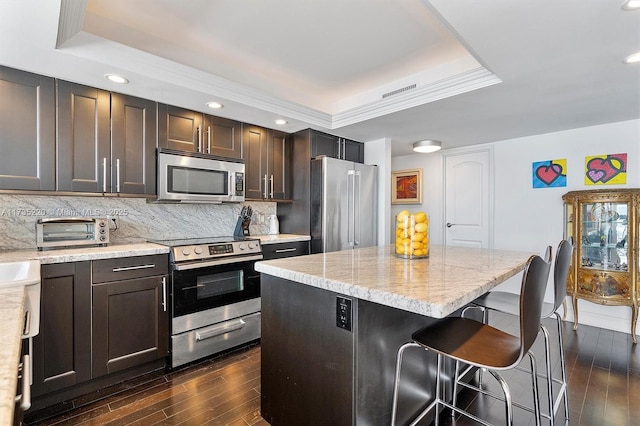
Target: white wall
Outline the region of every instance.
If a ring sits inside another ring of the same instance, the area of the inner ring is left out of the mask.
[[[640,187],[640,119],[508,140],[493,143],[495,189],[494,193],[495,211],[494,243],[496,248],[541,252],[546,245],[551,245],[555,248],[563,235],[563,206],[562,195],[569,191],[601,188]],[[404,208],[411,210],[423,209],[431,218],[430,234],[432,243],[439,244],[443,242],[444,221],[442,217],[443,205],[443,151],[435,154],[419,154],[392,158],[392,170],[423,168],[423,202],[421,206],[392,206],[390,221],[398,211]],[[585,156],[616,153],[628,153],[627,185],[588,187],[584,184]],[[579,301],[579,318],[581,323],[630,333],[631,308],[626,307],[607,307],[583,301]],[[567,188],[532,189],[532,162],[567,158]],[[517,291],[519,284],[517,277],[502,285],[502,289]],[[573,321],[573,313],[570,307],[567,318]],[[550,288],[546,295],[549,300],[551,294]]]
[[[388,200],[390,200],[391,152],[391,140],[387,138],[378,140],[370,141],[365,144],[365,164],[374,165],[378,165],[378,214],[377,223],[378,233],[377,237],[378,241],[378,245],[384,245],[389,243],[389,227],[390,205]]]

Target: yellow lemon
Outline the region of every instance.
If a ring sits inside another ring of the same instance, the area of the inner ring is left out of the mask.
[[[404,254],[404,247],[402,246],[396,246],[396,253],[399,254]]]
[[[405,238],[402,240],[402,244],[406,246],[409,246],[411,244],[411,240],[409,238]]]
[[[410,214],[407,210],[403,210],[397,214],[397,221],[400,222],[404,222],[404,221]]]
[[[427,217],[425,213],[424,212],[420,212],[416,214],[415,215],[415,222],[417,223],[421,223],[426,221],[427,219]]]
[[[422,243],[420,242],[413,242],[412,244],[412,248],[415,249],[421,249],[422,247]]]
[[[424,233],[425,232],[428,230],[428,225],[425,223],[417,223],[415,226],[415,231],[418,232]]]
[[[421,241],[425,238],[425,234],[423,233],[415,233],[415,234],[411,236],[411,240],[415,242],[417,241]]]
[[[424,252],[422,250],[418,249],[416,249],[415,251],[414,249],[413,255],[416,256],[420,256],[424,255]]]

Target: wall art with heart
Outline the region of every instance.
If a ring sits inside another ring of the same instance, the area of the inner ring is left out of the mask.
[[[566,168],[567,160],[565,159],[558,159],[552,160],[538,162],[534,162],[532,165],[533,188],[540,188],[563,187],[567,186]]]
[[[589,156],[585,158],[585,185],[611,185],[626,184],[627,166],[627,153],[616,154]]]

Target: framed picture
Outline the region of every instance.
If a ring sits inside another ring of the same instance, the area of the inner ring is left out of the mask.
[[[422,203],[422,169],[415,169],[411,170],[402,170],[392,172],[391,199],[391,204],[418,204]]]

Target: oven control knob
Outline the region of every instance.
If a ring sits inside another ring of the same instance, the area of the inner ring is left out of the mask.
[[[247,246],[246,245],[245,243],[240,243],[239,246],[238,246],[240,250],[245,250]]]
[[[249,242],[248,245],[249,249],[254,249],[258,247],[258,246],[257,242],[253,241]]]
[[[200,255],[202,252],[202,248],[198,246],[194,248],[194,252],[196,255]]]
[[[182,253],[184,256],[188,256],[191,252],[189,248],[184,248],[182,249]]]

